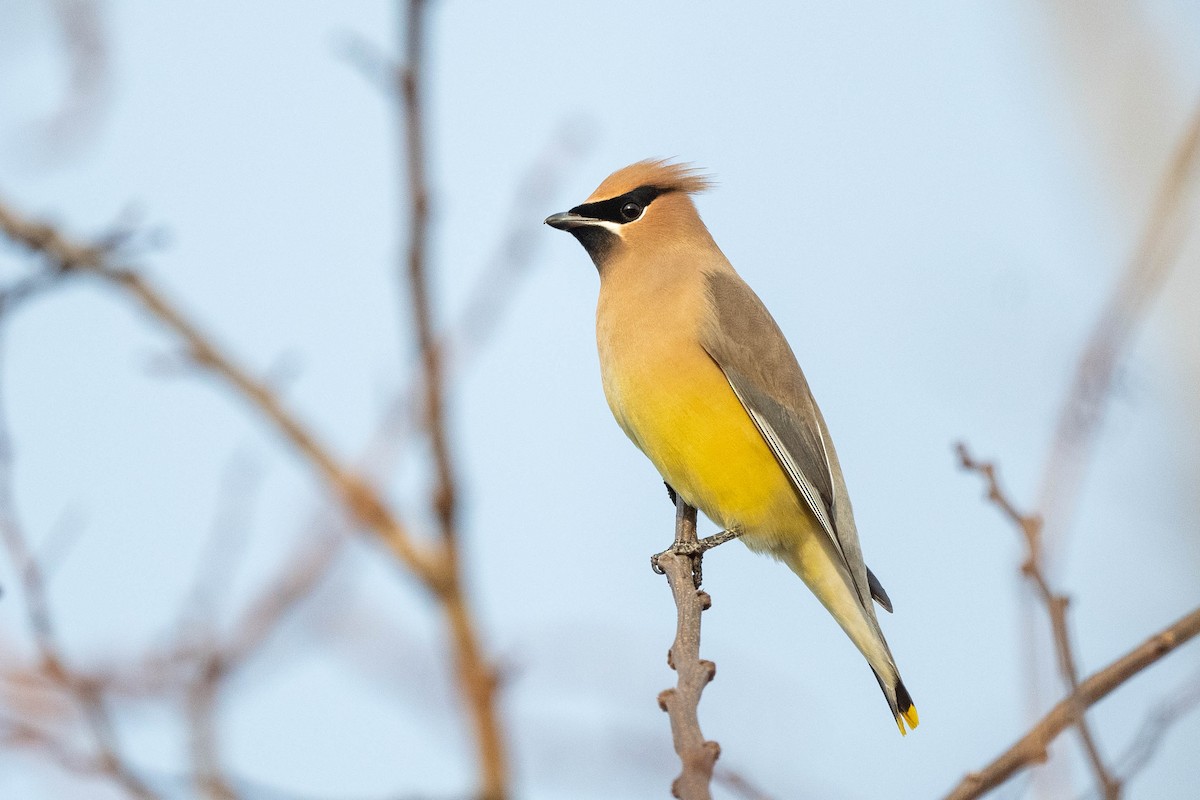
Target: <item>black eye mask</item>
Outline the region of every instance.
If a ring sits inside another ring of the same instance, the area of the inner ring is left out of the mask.
[[[607,221],[619,224],[623,224],[639,219],[645,208],[664,191],[654,186],[642,186],[619,196],[606,200],[583,204],[570,209],[570,213],[594,219]]]

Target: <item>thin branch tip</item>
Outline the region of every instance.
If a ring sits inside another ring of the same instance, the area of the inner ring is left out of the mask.
[[[1102,700],[1127,681],[1193,638],[1200,634],[1200,608],[1196,608],[1121,657],[1079,683],[1078,690],[1061,701],[1012,746],[983,769],[969,774],[946,796],[946,800],[972,800],[1001,785],[1018,772],[1035,763],[1043,763],[1048,757],[1048,744],[1077,721],[1080,708],[1089,708]],[[1121,786],[1117,779],[1111,778],[1112,786]]]

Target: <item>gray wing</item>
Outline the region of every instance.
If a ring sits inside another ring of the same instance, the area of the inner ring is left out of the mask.
[[[864,607],[870,609],[872,596],[889,612],[892,606],[881,585],[865,566],[844,481],[830,437],[799,364],[777,324],[755,293],[734,273],[714,272],[705,274],[713,315],[703,334],[702,345],[724,373],[729,384],[803,500],[833,542],[853,580]]]

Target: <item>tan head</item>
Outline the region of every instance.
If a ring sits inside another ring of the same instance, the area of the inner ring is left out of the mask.
[[[660,160],[645,160],[620,169],[607,177],[585,202],[569,211],[552,215],[545,220],[546,224],[571,233],[581,242],[601,272],[606,264],[625,255],[652,257],[661,251],[699,245],[707,247],[715,246],[691,199],[692,194],[704,191],[711,187],[711,181],[692,166]]]

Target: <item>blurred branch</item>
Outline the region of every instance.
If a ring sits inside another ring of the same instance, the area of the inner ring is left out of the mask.
[[[36,124],[31,132],[36,155],[41,159],[48,160],[77,148],[93,134],[102,118],[109,92],[111,70],[103,4],[95,0],[50,0],[48,4],[57,23],[67,64],[67,83],[64,95],[50,116]]]
[[[67,507],[56,522],[44,535],[39,545],[36,557],[44,576],[52,578],[56,569],[66,560],[82,536],[85,529],[85,520],[77,508]]]
[[[189,687],[186,700],[186,714],[188,734],[188,746],[192,761],[193,780],[199,795],[210,800],[235,800],[238,796],[221,767],[217,741],[216,722],[217,697],[222,687],[222,679],[227,672],[226,665],[215,651],[200,659],[197,677]]]
[[[1200,108],[1198,104],[1170,160],[1139,243],[1094,326],[1076,366],[1075,375],[1059,417],[1042,472],[1036,508],[1039,516],[1037,536],[1043,573],[1053,571],[1056,552],[1061,552],[1118,368],[1135,333],[1179,257],[1184,240],[1194,225],[1197,176],[1200,171]],[[1041,670],[1034,650],[1026,664],[1029,690],[1035,699],[1039,691]],[[1099,777],[1108,773],[1098,772],[1094,744],[1080,727],[1088,757]],[[1026,612],[1024,616],[1032,638],[1032,619]],[[1064,671],[1061,648],[1059,658],[1060,671]],[[1107,794],[1112,786],[1101,778]]]
[[[0,231],[13,241],[47,258],[55,270],[63,274],[87,274],[101,279],[134,299],[159,323],[187,344],[187,354],[194,363],[220,378],[261,414],[315,469],[352,517],[377,534],[435,595],[444,590],[445,563],[437,555],[418,545],[374,489],[357,474],[341,465],[326,446],[284,406],[281,399],[264,383],[255,379],[222,350],[145,278],[132,269],[111,262],[110,256],[104,249],[80,244],[69,239],[52,226],[20,217],[0,199]]]
[[[1170,728],[1183,717],[1200,707],[1200,675],[1195,675],[1189,683],[1160,701],[1144,720],[1130,746],[1117,762],[1123,781],[1127,782],[1149,764]]]
[[[234,669],[249,659],[264,643],[299,602],[311,594],[341,554],[348,538],[339,530],[311,535],[292,557],[290,563],[279,572],[275,580],[267,584],[249,604],[222,646],[222,662],[226,671]]]
[[[465,306],[447,330],[434,332],[432,348],[420,348],[423,362],[431,351],[436,359],[439,382],[444,387],[456,369],[461,368],[491,336],[511,304],[515,290],[533,262],[537,244],[544,240],[541,222],[529,219],[528,208],[545,206],[557,191],[562,173],[590,147],[591,128],[587,120],[578,118],[564,121],[527,168],[513,196],[502,239],[488,257],[466,300]],[[409,64],[399,68],[382,48],[352,31],[335,37],[334,51],[368,81],[403,108],[404,162],[410,164],[417,149],[424,152],[419,63],[411,89],[408,74],[413,58],[412,42],[408,42]],[[404,436],[415,420],[414,400],[430,384],[425,373],[397,392],[371,438],[363,462],[367,473],[381,472],[394,459]],[[428,231],[428,190],[422,166],[409,170],[401,193],[411,197],[409,225],[422,226],[411,237],[407,263],[410,271],[414,254],[423,261]],[[407,23],[404,32],[406,40],[414,34],[414,26]],[[429,428],[428,412],[421,427]],[[410,15],[415,6],[407,4]],[[414,323],[422,324],[414,313]]]
[[[1197,608],[1111,664],[1080,683],[1076,693],[1060,702],[1027,733],[1003,754],[980,771],[969,774],[946,796],[946,800],[972,800],[1002,784],[1018,772],[1034,764],[1046,762],[1048,745],[1077,719],[1079,708],[1085,709],[1097,703],[1125,682],[1200,633],[1200,608]]]
[[[444,406],[443,365],[434,328],[427,264],[430,192],[427,180],[422,91],[423,85],[424,28],[427,9],[425,0],[400,0],[406,10],[401,22],[407,61],[398,74],[401,89],[403,125],[402,153],[406,159],[409,246],[406,257],[406,270],[412,322],[422,361],[425,428],[431,444],[435,467],[434,507],[443,539],[451,545],[456,537],[457,492],[453,466],[449,449]],[[448,545],[447,552],[452,560],[457,552]]]
[[[11,440],[0,403],[0,535],[21,581],[29,624],[40,659],[39,671],[54,685],[72,698],[80,711],[96,751],[94,770],[108,777],[131,795],[142,800],[155,800],[158,796],[135,773],[126,760],[110,716],[99,684],[82,679],[72,673],[62,652],[50,611],[45,579],[18,519],[13,492],[13,457]],[[57,756],[66,755],[66,749],[50,747],[48,751]],[[60,759],[61,763],[67,764],[69,759]]]
[[[398,90],[396,78],[396,66],[390,56],[370,40],[354,31],[336,33],[331,42],[334,54],[358,71],[363,78],[377,89],[394,99]]]
[[[59,273],[92,275],[127,294],[158,322],[185,342],[190,360],[222,380],[262,415],[317,472],[351,518],[375,533],[412,572],[439,603],[451,634],[457,677],[469,704],[489,781],[504,780],[502,738],[493,702],[496,682],[492,668],[485,659],[460,582],[456,560],[445,542],[436,548],[416,543],[408,530],[366,479],[337,460],[329,449],[286,408],[276,392],[238,365],[145,278],[132,269],[112,262],[108,251],[75,243],[52,226],[24,219],[0,200],[0,231],[12,240],[44,256]],[[484,798],[501,798],[505,792],[483,792]]]
[[[0,318],[6,317],[26,302],[56,287],[60,276],[53,274],[39,273],[22,279],[16,282],[0,291]]]
[[[264,586],[246,607],[230,633],[219,640],[211,628],[177,644],[177,657],[191,660],[194,664],[186,690],[186,715],[194,781],[201,795],[212,800],[232,800],[239,795],[221,767],[216,737],[216,714],[219,701],[231,679],[262,647],[288,616],[322,581],[338,558],[347,539],[342,531],[336,530],[309,537],[275,578]],[[227,580],[226,576],[209,578],[209,585]]]
[[[456,489],[445,424],[442,364],[433,325],[427,273],[428,199],[420,90],[425,3],[415,0],[407,3],[403,21],[408,61],[397,75],[404,102],[405,139],[411,204],[410,243],[407,259],[414,323],[423,363],[424,413],[434,456],[436,480],[433,503],[441,534],[440,546],[419,545],[364,476],[339,462],[325,445],[287,409],[270,385],[249,375],[138,272],[113,261],[111,248],[81,245],[66,238],[56,228],[23,218],[0,203],[0,229],[11,239],[44,256],[50,263],[52,276],[84,272],[100,278],[136,299],[144,309],[186,343],[189,360],[225,381],[271,423],[315,469],[350,516],[382,538],[396,556],[411,569],[440,604],[451,637],[457,679],[472,716],[479,753],[480,797],[499,800],[507,795],[507,766],[502,733],[495,705],[496,675],[480,647],[478,633],[462,587],[457,550]],[[227,656],[210,652],[190,693],[195,751],[199,760],[211,762],[205,731],[220,681],[232,666]],[[246,645],[254,647],[269,631],[270,626],[244,628]],[[274,602],[268,611],[281,617],[288,605]],[[301,579],[299,589],[313,584]]]
[[[221,658],[216,647],[216,632],[219,600],[229,594],[239,556],[244,552],[250,505],[258,488],[261,476],[251,463],[235,457],[226,468],[217,512],[209,542],[200,560],[194,584],[185,600],[179,622],[176,626],[179,656],[192,659],[194,667],[186,688],[185,717],[193,780],[198,796],[212,800],[235,800],[237,795],[221,766],[216,723],[217,699],[228,671],[228,663]]]
[[[1086,757],[1106,800],[1117,800],[1121,794],[1121,781],[1114,777],[1106,765],[1084,714],[1084,707],[1077,702],[1079,687],[1079,675],[1067,619],[1068,597],[1053,590],[1048,582],[1044,571],[1041,539],[1042,523],[1038,517],[1021,513],[1000,487],[994,464],[974,460],[963,442],[959,442],[956,449],[962,468],[980,475],[987,485],[988,497],[1023,534],[1027,551],[1021,570],[1034,586],[1048,613],[1060,672],[1069,694],[1067,702],[1074,705],[1072,721],[1077,728]]]
[[[1170,161],[1144,233],[1131,260],[1094,327],[1078,363],[1072,386],[1060,414],[1054,437],[1041,478],[1038,505],[1047,528],[1058,539],[1067,526],[1079,492],[1116,370],[1134,333],[1178,259],[1181,246],[1196,220],[1193,208],[1200,169],[1200,109],[1198,105]]]
[[[497,673],[480,651],[478,632],[462,586],[458,544],[458,493],[450,447],[445,409],[443,359],[434,325],[427,262],[430,196],[423,110],[425,26],[429,5],[423,0],[400,0],[400,37],[403,43],[405,62],[397,76],[400,84],[403,131],[401,156],[406,164],[409,242],[406,260],[411,316],[423,366],[423,417],[433,456],[435,477],[432,504],[438,523],[443,547],[446,587],[442,601],[455,646],[455,664],[460,685],[474,721],[478,763],[478,794],[485,800],[502,800],[509,795],[507,754],[496,703]]]
[[[106,768],[106,762],[102,757],[90,756],[79,752],[60,737],[42,727],[20,720],[0,718],[0,745],[7,749],[23,749],[33,751],[46,758],[65,771],[82,777],[112,779],[111,775]]]
[[[460,359],[487,340],[495,330],[521,278],[533,263],[536,246],[545,239],[543,225],[536,217],[530,219],[529,208],[545,208],[554,198],[566,167],[578,160],[590,147],[591,128],[586,120],[577,118],[562,123],[524,173],[514,194],[503,229],[506,233],[484,266],[449,336],[444,337],[443,352]]]
[[[524,174],[512,198],[503,237],[487,260],[469,295],[464,308],[449,329],[439,335],[436,348],[446,381],[471,360],[494,333],[509,308],[519,282],[533,263],[536,246],[543,238],[540,222],[529,223],[528,208],[545,206],[557,190],[563,173],[586,149],[587,127],[577,121],[565,123],[550,139]],[[419,389],[415,381],[399,391],[389,405],[371,438],[364,459],[365,469],[372,474],[383,471],[395,458],[406,433],[414,423],[414,401]]]
[[[699,589],[696,579],[701,554],[696,532],[696,509],[690,506],[680,497],[676,497],[676,523],[675,546],[656,557],[656,570],[665,573],[677,608],[676,636],[668,654],[668,663],[678,674],[677,687],[665,690],[658,697],[659,706],[669,715],[674,747],[682,765],[682,772],[672,784],[672,795],[683,800],[711,800],[710,784],[721,747],[714,741],[706,741],[698,723],[698,705],[704,688],[715,676],[715,663],[699,659],[701,615],[712,604],[709,595]],[[683,551],[690,547],[696,551],[693,556]]]
[[[176,629],[183,640],[195,636],[202,638],[210,636],[214,627],[220,600],[229,594],[237,562],[244,553],[248,539],[250,508],[261,485],[262,477],[260,469],[247,458],[239,454],[234,456],[225,467],[219,490],[217,508],[208,542],[200,558],[192,586],[183,601]]]
[[[714,782],[729,791],[741,800],[771,800],[770,796],[739,773],[729,769],[720,768],[714,770],[713,776]]]

